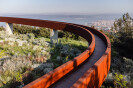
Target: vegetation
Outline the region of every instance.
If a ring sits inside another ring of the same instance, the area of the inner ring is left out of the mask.
[[[32,33],[36,36],[34,37],[42,37],[49,38],[50,30],[49,30],[45,28],[40,27],[36,27],[25,25],[21,25],[15,24],[14,23],[13,28],[14,33],[19,34],[23,34]]]
[[[84,41],[80,41],[74,40],[67,38],[59,38],[59,44],[50,45],[50,40],[51,39],[47,38],[47,33],[45,39],[41,34],[39,37],[34,35],[38,35],[37,32],[31,33],[30,33],[28,29],[28,32],[24,32],[24,34],[21,34],[17,32],[16,31],[14,35],[8,35],[4,32],[6,31],[0,31],[0,73],[0,87],[8,88],[10,87],[14,88],[18,87],[22,87],[27,84],[45,74],[57,67],[70,60],[77,56],[88,47],[88,43]]]
[[[2,87],[7,88],[11,86],[15,87],[17,86],[21,87],[26,84],[36,79],[57,67],[70,60],[78,55],[87,48],[88,45],[82,37],[75,35],[72,33],[67,32],[59,31],[59,44],[52,45],[48,42],[50,42],[49,36],[50,32],[49,30],[45,28],[37,27],[22,25],[18,25],[14,25],[15,36],[7,36],[3,33],[0,33],[0,45],[0,73],[0,87]],[[123,17],[119,19],[114,22],[114,26],[111,28],[112,32],[106,32],[102,30],[101,31],[105,33],[110,39],[112,44],[112,55],[111,66],[110,71],[103,85],[104,88],[132,88],[133,84],[133,53],[132,55],[133,49],[133,20],[129,15],[128,13],[123,15]],[[20,64],[21,66],[22,67],[16,66],[15,67],[15,72],[14,70],[6,69],[4,72],[1,68],[1,66],[6,65],[3,63],[9,63],[9,61],[7,60],[3,60],[3,58],[8,58],[6,57],[10,57],[10,60],[14,60],[14,62],[10,62],[11,63],[10,64],[15,62]],[[28,66],[27,64],[23,65],[19,63],[25,61],[25,63],[28,62]],[[0,26],[0,30],[4,30],[4,28]],[[13,38],[15,39],[10,39]],[[17,69],[20,68],[22,69]]]
[[[127,85],[127,81],[124,80],[124,76],[120,74],[115,73],[114,82],[115,87],[118,88],[129,88],[125,85]]]
[[[51,59],[53,63],[54,61],[55,68],[59,66],[64,63],[65,63],[70,60],[74,58],[76,56],[77,56],[86,49],[87,49],[88,43],[87,41],[78,41],[69,39],[68,38],[66,42],[66,38],[59,38],[59,42],[60,40],[59,44],[52,46],[51,51],[50,49],[51,53],[51,57],[52,55]]]
[[[106,81],[105,79],[104,86],[106,86],[108,88],[131,88],[133,85],[132,80],[133,82],[133,53],[132,55],[133,49],[133,20],[129,15],[128,13],[127,13],[123,15],[122,18],[119,19],[114,22],[114,25],[111,30],[113,31],[111,32],[104,32],[102,29],[101,31],[105,33],[110,39],[112,44],[112,51],[111,49],[112,53],[110,54],[112,54],[111,58],[112,58],[111,62],[111,66],[109,74],[108,76]],[[109,80],[112,79],[112,81],[108,83],[108,79]],[[109,76],[111,74],[113,75]],[[110,85],[111,84],[113,85]]]
[[[49,38],[50,36],[50,29],[46,28],[39,27],[35,27],[31,26],[23,25],[14,24],[13,27],[13,31],[17,34],[21,34],[32,33],[36,36],[34,37],[42,37]],[[58,32],[58,37],[61,38],[65,38],[67,41],[67,39],[78,40],[84,40],[85,42],[85,39],[79,36],[69,32],[59,31]],[[3,29],[2,27],[1,29]]]
[[[123,56],[133,59],[133,53],[132,55],[133,49],[133,19],[129,16],[128,12],[127,14],[124,14],[122,18],[119,19],[114,22],[114,28],[117,32],[116,31],[115,37],[116,37],[114,41],[114,46],[118,52],[119,52],[121,56]]]

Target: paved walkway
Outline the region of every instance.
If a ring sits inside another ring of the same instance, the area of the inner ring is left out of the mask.
[[[106,47],[104,43],[98,36],[94,35],[95,37],[95,43],[96,41],[95,45],[96,44],[94,52],[91,57],[86,60],[85,63],[83,63],[80,67],[79,65],[78,69],[76,69],[69,73],[69,74],[65,76],[57,82],[50,86],[49,88],[70,88],[82,75],[83,77],[83,75],[88,69],[92,67],[94,63],[96,63],[100,58],[102,56],[106,49]]]

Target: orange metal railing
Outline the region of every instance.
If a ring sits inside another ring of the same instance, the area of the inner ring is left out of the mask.
[[[81,64],[89,57],[93,54],[95,46],[95,38],[93,34],[93,33],[100,37],[105,43],[107,47],[105,52],[101,58],[95,63],[91,69],[87,69],[89,70],[72,86],[72,88],[88,88],[86,87],[94,88],[92,87],[96,88],[100,87],[102,84],[109,71],[110,67],[111,55],[111,46],[110,41],[107,36],[95,29],[91,28],[90,27],[88,31],[88,27],[80,25],[69,23],[60,22],[44,20],[32,19],[19,18],[9,17],[0,17],[0,22],[14,23],[19,24],[29,25],[34,26],[45,27],[57,30],[61,30],[71,32],[75,34],[77,34],[81,36],[87,40],[90,44],[90,45],[83,53],[76,57],[72,60],[69,61],[43,76],[32,82],[23,87],[24,88],[44,88],[48,87],[59,80],[60,79],[71,71],[76,68]]]

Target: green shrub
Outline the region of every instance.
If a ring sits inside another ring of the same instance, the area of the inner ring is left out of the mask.
[[[119,19],[114,22],[114,27],[115,31],[118,31],[115,33],[114,44],[113,43],[114,46],[121,56],[125,57],[130,58],[133,60],[133,53],[132,55],[133,49],[133,23],[132,25],[133,20],[129,15],[127,12],[126,14],[124,14],[122,18]]]
[[[22,74],[18,72],[16,75],[16,77],[15,77],[17,82],[23,82],[22,78]]]
[[[86,40],[80,36],[77,35],[73,33],[64,31],[59,31],[58,35],[60,39],[61,38],[66,38],[68,41],[68,39],[77,40],[84,40],[82,41]]]
[[[23,25],[14,24],[13,27],[13,31],[18,34],[21,34],[32,33],[36,36],[34,37],[41,37],[50,38],[50,29],[41,27],[35,27],[31,26]],[[69,32],[63,31],[58,31],[58,37],[61,38],[66,38],[67,41],[67,39],[80,40],[84,40],[82,41],[86,40],[80,36],[77,35]]]
[[[35,27],[31,26],[23,25],[14,24],[13,27],[13,31],[18,34],[23,34],[32,33],[36,36],[34,37],[44,37],[49,38],[50,30],[49,30],[45,28],[39,27]]]
[[[115,87],[118,88],[128,88],[127,85],[127,81],[124,80],[125,75],[124,77],[124,75],[115,73],[114,82]]]

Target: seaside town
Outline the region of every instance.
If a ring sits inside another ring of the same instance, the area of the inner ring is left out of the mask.
[[[110,32],[111,27],[113,26],[114,20],[100,20],[95,22],[89,23],[88,22],[87,26],[94,27],[99,30],[102,30]]]

